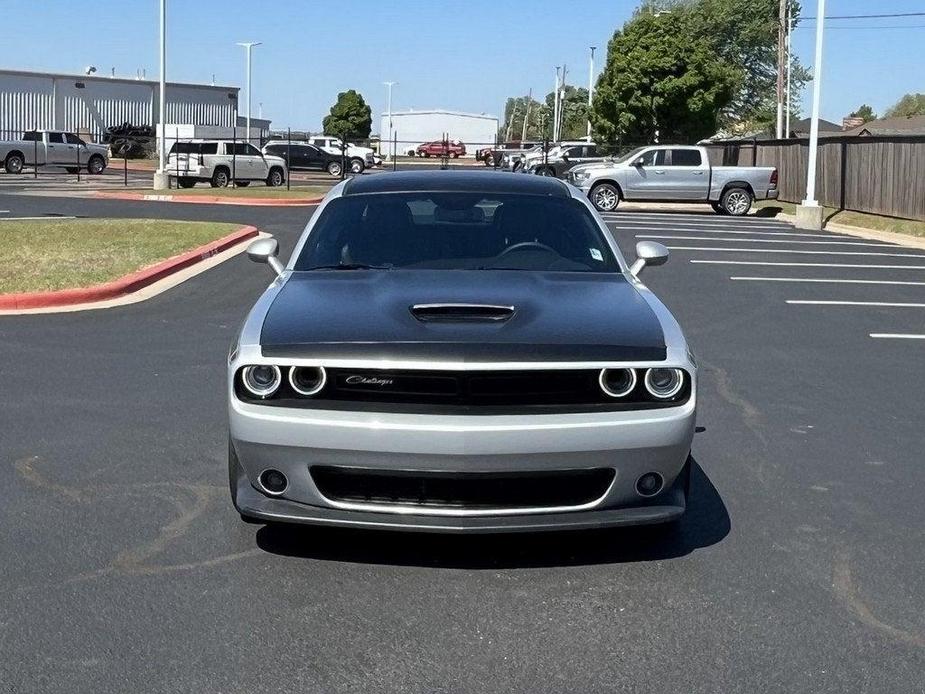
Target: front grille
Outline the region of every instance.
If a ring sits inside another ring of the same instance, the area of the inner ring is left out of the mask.
[[[555,471],[470,473],[421,472],[417,471],[385,471],[361,468],[314,466],[309,471],[322,496],[333,501],[387,505],[411,505],[438,508],[498,509],[570,507],[590,503],[602,497],[614,479],[615,471],[609,468]]]

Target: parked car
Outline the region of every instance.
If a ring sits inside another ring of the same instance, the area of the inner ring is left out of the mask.
[[[505,143],[499,147],[489,147],[478,150],[476,154],[477,159],[484,162],[486,166],[498,166],[501,162],[502,158],[507,154],[518,153],[531,149],[539,145],[540,143],[525,141],[513,141]]]
[[[279,186],[285,183],[288,173],[285,161],[281,157],[264,154],[254,146],[246,142],[231,142],[201,139],[177,141],[169,151],[166,163],[167,173],[182,188],[191,188],[198,182],[207,182],[213,187],[226,187],[233,181],[238,187],[245,187],[253,181],[263,181],[268,186]]]
[[[556,177],[564,177],[573,167],[584,164],[604,161],[605,157],[599,154],[597,146],[594,142],[562,144],[555,152],[544,158],[533,159],[529,165],[523,169],[525,172],[540,175]]]
[[[531,176],[492,176],[470,171],[423,171],[354,178],[332,189],[308,224],[285,266],[275,238],[260,239],[248,247],[250,259],[269,264],[277,276],[253,306],[234,340],[227,363],[229,491],[243,520],[424,531],[481,532],[595,528],[671,521],[684,513],[688,494],[697,399],[696,363],[680,328],[667,309],[638,278],[643,267],[665,263],[668,249],[651,241],[638,244],[634,263],[625,261],[612,234],[579,191],[560,180]]]
[[[346,154],[349,160],[350,172],[356,174],[362,173],[367,168],[375,165],[374,151],[370,148],[357,146],[347,143]],[[342,140],[337,137],[325,135],[318,135],[309,137],[309,143],[332,154],[340,155],[343,149]]]
[[[340,177],[342,173],[342,156],[333,154],[306,143],[296,143],[288,144],[284,142],[272,142],[264,146],[263,154],[282,158],[288,169],[292,171],[301,170],[323,170],[328,172],[331,176]]]
[[[415,150],[416,155],[422,157],[427,158],[432,156],[437,157],[448,156],[452,158],[457,158],[466,154],[466,146],[461,142],[456,140],[452,140],[445,143],[442,141],[435,141],[421,144]]]
[[[698,146],[665,145],[641,147],[608,164],[574,170],[568,179],[586,194],[597,209],[606,212],[615,210],[621,201],[648,201],[709,203],[717,213],[740,216],[748,213],[754,200],[774,199],[778,198],[778,172],[774,167],[711,166],[706,148]]]
[[[101,174],[109,163],[109,149],[107,145],[87,143],[74,133],[55,130],[25,131],[20,140],[0,141],[0,159],[7,173],[18,174],[27,166],[52,167],[63,168],[70,173],[77,173],[79,169],[85,169],[91,174]]]

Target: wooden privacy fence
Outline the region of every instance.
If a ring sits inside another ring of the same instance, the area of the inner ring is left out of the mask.
[[[925,221],[925,136],[861,137],[820,137],[817,161],[816,193],[817,201],[828,207]],[[713,164],[773,166],[779,170],[780,200],[799,203],[805,197],[808,156],[808,141],[803,139],[764,141],[746,141],[708,145]]]

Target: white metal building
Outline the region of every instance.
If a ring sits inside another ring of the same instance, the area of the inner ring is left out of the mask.
[[[96,140],[107,128],[128,122],[134,125],[155,125],[159,114],[159,85],[158,81],[95,76],[0,70],[0,138],[26,130],[45,128],[88,132]],[[239,88],[167,82],[166,87],[166,122],[200,125],[234,126]]]
[[[434,110],[413,110],[391,113],[392,133],[397,133],[397,154],[404,154],[425,142],[440,141],[445,133],[450,140],[458,140],[466,145],[467,157],[473,157],[477,149],[494,143],[498,130],[498,120],[497,116],[434,109]],[[383,113],[381,123],[381,152],[387,155],[391,153],[392,144],[390,136],[389,117],[388,113]]]

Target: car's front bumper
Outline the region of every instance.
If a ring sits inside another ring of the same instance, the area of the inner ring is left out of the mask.
[[[686,500],[686,463],[693,436],[696,402],[692,394],[690,401],[676,407],[641,411],[521,416],[450,416],[278,408],[243,403],[232,397],[230,407],[231,443],[229,457],[232,492],[237,509],[246,516],[265,520],[333,525],[455,532],[487,532],[597,527],[669,522],[684,512]],[[611,468],[615,477],[601,497],[583,505],[534,508],[459,509],[427,506],[351,503],[325,498],[309,473],[312,465],[404,471],[466,473],[501,472],[513,473]],[[270,496],[259,490],[256,479],[268,467],[284,472],[290,484],[282,496]],[[666,484],[657,497],[643,498],[635,490],[636,481],[645,472],[658,472]]]

